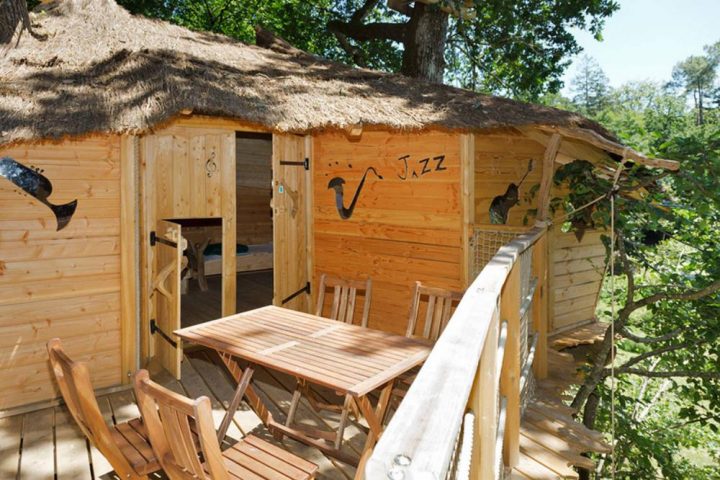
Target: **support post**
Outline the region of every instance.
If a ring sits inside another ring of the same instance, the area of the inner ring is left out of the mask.
[[[462,222],[461,228],[462,234],[462,257],[461,262],[463,287],[467,288],[472,282],[473,247],[471,243],[475,218],[474,166],[475,156],[475,134],[461,134],[460,139],[461,194]]]
[[[468,406],[474,412],[477,419],[474,423],[474,438],[471,462],[470,478],[485,479],[497,478],[496,473],[496,445],[498,405],[498,354],[499,316],[496,312],[489,328],[470,398]]]
[[[546,147],[543,158],[543,165],[542,178],[538,195],[537,220],[543,221],[547,219],[549,215],[550,192],[552,184],[552,180],[554,175],[554,164],[563,137],[557,133],[552,135]]]
[[[136,237],[136,229],[138,222],[136,206],[138,199],[138,186],[136,180],[137,164],[136,137],[131,135],[123,135],[120,142],[120,226],[121,300],[121,377],[122,383],[130,383],[131,379],[130,375],[138,368],[136,360],[137,356],[137,283],[136,270],[138,263],[138,253]]]

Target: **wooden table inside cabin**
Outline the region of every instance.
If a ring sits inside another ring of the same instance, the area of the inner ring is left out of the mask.
[[[300,381],[326,387],[345,397],[346,407],[353,399],[368,423],[369,432],[365,450],[373,446],[382,432],[382,425],[395,379],[403,373],[424,362],[431,350],[431,345],[424,341],[343,323],[312,315],[274,306],[273,305],[174,331],[181,339],[216,350],[235,379],[239,380],[242,374],[238,359],[292,375]],[[251,405],[267,427],[277,436],[287,435],[348,463],[357,464],[358,459],[340,450],[338,441],[332,446],[315,434],[277,422],[250,386],[245,393]],[[379,398],[374,408],[368,397],[369,393],[382,387]],[[335,432],[341,440],[343,431]]]

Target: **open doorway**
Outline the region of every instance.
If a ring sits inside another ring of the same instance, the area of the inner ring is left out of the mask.
[[[273,299],[273,223],[271,206],[272,186],[272,136],[267,134],[236,132],[236,250],[236,310],[240,312],[271,304]],[[181,300],[181,326],[185,327],[222,317],[222,242],[223,236],[221,219],[205,219],[197,225],[183,227],[183,234],[188,241],[188,267],[183,276],[183,294]]]

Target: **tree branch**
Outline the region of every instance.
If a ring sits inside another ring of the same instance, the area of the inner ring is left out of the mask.
[[[703,372],[681,371],[676,371],[662,372],[642,370],[642,369],[629,368],[621,372],[616,371],[616,373],[625,374],[632,374],[642,376],[657,378],[666,378],[681,377],[696,378],[716,380],[720,380],[720,372]]]
[[[670,345],[637,355],[622,365],[615,369],[616,373],[622,373],[628,370],[632,366],[637,364],[647,359],[655,356],[689,347],[701,343],[703,340],[695,340],[693,341],[689,341],[678,344]],[[606,376],[610,374],[611,370],[605,368],[605,374]]]
[[[376,7],[380,0],[366,0],[366,2],[359,8],[352,15],[349,23],[354,24],[361,24],[369,14],[372,10],[372,9]]]
[[[685,330],[683,329],[677,329],[664,335],[656,337],[641,337],[634,334],[628,331],[627,327],[623,327],[619,332],[623,337],[637,343],[646,344],[657,343],[669,340],[677,336]]]
[[[345,35],[360,41],[374,40],[379,39],[391,40],[403,43],[406,29],[406,24],[386,22],[381,22],[365,24],[354,24],[333,20],[328,23],[328,30],[334,33],[338,32]]]
[[[707,286],[699,290],[690,291],[686,292],[673,294],[667,293],[658,293],[641,299],[636,302],[633,302],[633,310],[661,301],[674,300],[682,300],[684,301],[697,300],[712,294],[720,290],[720,279],[718,279]],[[632,301],[629,297],[627,301],[631,302]]]

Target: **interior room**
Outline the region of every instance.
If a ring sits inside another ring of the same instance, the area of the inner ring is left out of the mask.
[[[236,132],[236,229],[237,311],[243,311],[271,304],[273,295],[273,231],[272,212],[270,204],[272,193],[272,138],[271,134]],[[181,325],[185,327],[221,317],[222,285],[222,222],[219,217],[183,227],[183,235],[188,242],[188,247],[184,253],[188,260],[182,276]]]

